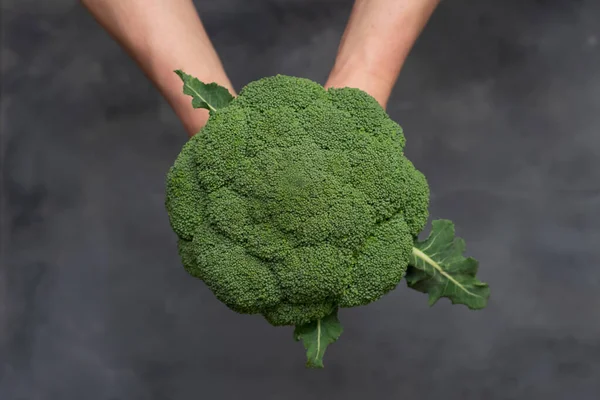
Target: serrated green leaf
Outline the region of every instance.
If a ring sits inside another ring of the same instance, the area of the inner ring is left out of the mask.
[[[307,361],[306,366],[310,368],[323,368],[323,357],[327,346],[331,344],[337,340],[343,332],[343,328],[337,317],[337,310],[331,314],[321,319],[304,325],[296,326],[294,332],[294,337],[296,341],[302,340],[306,351]]]
[[[192,97],[192,106],[195,108],[204,108],[213,111],[226,107],[234,98],[228,90],[214,82],[207,84],[188,74],[180,70],[176,70],[175,72],[182,80],[184,84],[183,93]]]
[[[432,229],[427,239],[423,241],[416,240],[405,278],[409,287],[418,291],[429,294],[429,304],[434,305],[441,297],[446,297],[454,304],[462,304],[471,309],[481,309],[486,307],[490,292],[488,284],[479,281],[476,277],[478,266],[478,261],[470,257],[466,259],[463,255],[466,246],[463,239],[455,236],[454,224],[448,220],[434,220],[432,224]]]

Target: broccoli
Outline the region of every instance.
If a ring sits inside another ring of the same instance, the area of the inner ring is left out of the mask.
[[[424,242],[417,239],[428,221],[429,187],[425,177],[404,155],[405,138],[402,129],[369,94],[356,88],[327,89],[309,79],[279,75],[263,78],[247,84],[236,98],[215,83],[207,84],[178,70],[186,94],[192,96],[192,107],[209,109],[211,115],[205,126],[185,144],[167,175],[165,203],[171,225],[178,238],[178,248],[184,268],[193,276],[202,280],[220,301],[237,313],[262,315],[272,326],[295,326],[294,338],[305,343],[308,367],[323,367],[322,359],[327,346],[339,338],[343,330],[337,316],[339,309],[364,305],[374,302],[395,288],[404,277],[409,287],[428,294],[431,306],[442,297],[476,310],[485,307],[489,296],[488,285],[477,280],[478,261],[463,257],[464,241],[454,236],[454,225],[448,220],[433,221],[431,234]]]

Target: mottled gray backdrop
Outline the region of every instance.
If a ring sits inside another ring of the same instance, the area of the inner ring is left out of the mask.
[[[326,370],[305,370],[302,344],[292,341],[292,329],[271,327],[259,317],[237,315],[229,311],[181,267],[164,208],[164,175],[187,137],[174,114],[135,65],[82,8],[71,0],[3,0],[1,57],[2,199],[0,296],[0,400],[378,399],[597,400],[600,396],[600,84],[600,3],[596,0],[455,0],[442,3],[409,58],[389,105],[389,112],[406,130],[409,157],[427,174],[433,191],[431,216],[453,219],[468,244],[468,253],[481,260],[480,275],[492,288],[492,300],[486,311],[472,312],[444,301],[429,310],[426,297],[404,286],[373,305],[340,313],[346,332],[326,353]],[[198,7],[235,87],[276,72],[325,81],[352,1],[266,0],[198,0]]]

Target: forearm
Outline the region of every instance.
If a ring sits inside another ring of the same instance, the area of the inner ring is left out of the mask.
[[[373,96],[385,107],[405,60],[414,44],[440,0],[356,0],[338,50],[335,64],[326,86],[331,87],[340,87],[347,86],[360,88]]]
[[[203,126],[208,118],[208,112],[204,110],[196,110],[191,107],[191,99],[182,93],[182,82],[173,71],[177,69],[181,69],[205,82],[216,82],[236,94],[211,43],[191,0],[80,0],[83,4],[110,35],[125,49],[164,96],[182,122],[188,133],[192,136]]]

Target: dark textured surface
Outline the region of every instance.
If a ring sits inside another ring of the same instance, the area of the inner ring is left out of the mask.
[[[390,115],[405,127],[408,155],[428,177],[433,191],[432,216],[454,219],[471,255],[481,260],[481,278],[492,285],[492,297],[488,310],[474,313],[443,301],[429,310],[424,296],[404,286],[373,305],[340,313],[346,332],[327,352],[325,371],[304,370],[302,344],[293,342],[291,329],[273,329],[258,317],[236,315],[223,307],[201,283],[187,275],[180,264],[164,208],[164,175],[185,140],[185,133],[167,105],[132,62],[86,12],[70,1],[2,0],[2,16],[2,255],[0,275],[0,400],[301,399],[493,399],[598,400],[600,391],[600,212],[600,30],[598,1],[446,1],[437,11],[406,65],[389,106]],[[235,85],[277,72],[325,81],[351,2],[214,0],[196,2]]]

